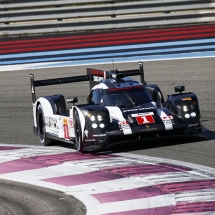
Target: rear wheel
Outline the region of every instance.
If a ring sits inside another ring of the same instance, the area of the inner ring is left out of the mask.
[[[37,128],[40,142],[44,145],[46,146],[49,145],[53,143],[53,140],[49,138],[46,137],[46,131],[45,124],[44,115],[41,104],[39,104],[37,108],[36,121],[37,119]]]
[[[80,121],[77,111],[75,111],[74,114],[74,121],[75,137],[75,147],[79,152],[83,152],[83,142],[82,133]]]

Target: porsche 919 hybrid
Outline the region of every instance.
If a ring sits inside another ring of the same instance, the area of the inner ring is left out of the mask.
[[[78,151],[89,150],[95,150],[118,142],[139,140],[140,141],[147,138],[154,138],[167,137],[177,135],[183,135],[200,136],[202,128],[200,120],[200,113],[198,100],[196,95],[191,92],[184,93],[185,86],[176,86],[174,94],[168,95],[166,102],[159,87],[155,84],[147,84],[144,79],[143,63],[139,62],[139,69],[122,71],[114,70],[109,71],[87,68],[86,75],[34,81],[34,75],[30,74],[32,96],[34,123],[33,129],[35,134],[38,135],[40,142],[45,145],[49,145],[55,140],[72,143]],[[35,87],[76,82],[81,82],[88,81],[90,86],[90,92],[86,99],[86,104],[78,104],[78,97],[73,97],[66,98],[60,94],[40,97],[36,100]],[[132,79],[131,76],[140,75],[140,81]],[[71,104],[71,108],[67,109],[66,102]]]

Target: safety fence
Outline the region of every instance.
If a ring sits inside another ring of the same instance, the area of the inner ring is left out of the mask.
[[[188,58],[211,57],[215,57],[215,24],[209,24],[205,25],[199,25],[148,29],[129,30],[81,34],[72,34],[40,36],[15,38],[7,38],[0,42],[0,71],[6,71],[28,69],[33,69],[82,65],[129,62],[138,61],[145,61]]]
[[[215,23],[215,0],[145,0],[128,1],[120,0],[37,0],[30,1],[26,0],[0,0],[0,36],[7,37],[11,35],[17,35],[26,36],[34,34],[43,34],[72,32],[73,33],[82,31],[87,32],[94,31],[120,29],[157,27],[194,24]]]

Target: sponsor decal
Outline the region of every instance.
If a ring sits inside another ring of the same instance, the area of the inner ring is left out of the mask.
[[[166,125],[171,124],[175,124],[174,121],[174,117],[170,115],[171,116],[161,116],[161,118],[164,124]]]
[[[92,69],[91,72],[91,74],[101,77],[104,77],[104,71]]]
[[[173,120],[174,118],[174,117],[170,115],[171,116],[161,116],[161,119],[164,120],[170,120],[168,119]]]
[[[93,137],[102,137],[107,135],[105,134],[96,134],[98,135],[93,135]]]
[[[139,86],[126,87],[120,88],[109,88],[108,91],[116,91],[127,90],[134,89],[143,88],[143,86],[141,85]]]
[[[63,124],[69,125],[68,124],[68,119],[67,118],[63,118]]]
[[[73,121],[70,117],[69,119],[69,127],[72,128],[74,127]]]
[[[104,79],[103,77],[95,76],[93,76],[93,81],[98,82],[99,82]]]
[[[155,109],[155,107],[145,107],[147,108],[142,107],[140,108],[135,108],[131,109],[123,110],[123,112],[130,112],[137,111],[146,110]]]
[[[155,114],[152,112],[147,112],[145,113],[131,114],[131,116],[136,118],[138,124],[140,125],[144,124],[148,124],[155,123],[153,116]]]
[[[120,131],[121,130],[122,130],[130,128],[130,126],[128,122],[129,121],[119,121],[118,123]]]
[[[158,129],[156,128],[151,128],[150,125],[146,125],[146,128],[145,129],[141,129],[142,133],[143,132],[156,131]]]
[[[131,114],[132,117],[142,116],[153,115],[155,114],[152,112],[146,112],[144,113],[139,113]]]
[[[152,115],[148,115],[146,116],[137,116],[136,119],[139,125],[146,124],[148,124],[155,123],[154,119]]]
[[[68,125],[65,125],[64,123],[64,138],[69,140],[69,136]]]
[[[57,119],[55,118],[50,117],[46,117],[46,126],[48,126],[50,128],[54,128],[59,129],[59,127],[57,125]]]
[[[173,116],[168,115],[162,110],[158,109],[158,114],[163,122],[164,126],[165,126],[165,130],[172,130],[173,128],[174,121],[173,118],[172,120]]]
[[[69,132],[68,123],[68,119],[67,118],[63,118],[63,122],[64,132],[64,138],[68,140],[70,139],[69,136]]]

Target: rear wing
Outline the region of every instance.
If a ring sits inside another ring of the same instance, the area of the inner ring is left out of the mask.
[[[144,73],[143,62],[139,62],[139,69],[131,70],[119,71],[115,70],[107,71],[95,69],[89,68],[87,68],[87,73],[89,80],[90,85],[90,89],[91,89],[96,85],[102,80],[105,79],[114,78],[121,75],[124,76],[135,76],[140,75],[140,80],[142,84],[146,85],[145,79],[144,77]]]
[[[133,76],[140,75],[140,79],[143,84],[145,85],[146,83],[144,77],[144,75],[143,62],[139,62],[139,69],[134,70],[116,71],[117,70],[111,71],[107,71],[95,69],[87,68],[86,75],[67,77],[51,79],[39,80],[35,81],[34,79],[34,75],[30,73],[30,79],[32,98],[32,103],[34,104],[36,100],[35,86],[36,87],[53,85],[70,83],[77,82],[89,81],[90,85],[90,89],[96,85],[103,79],[113,78],[118,75],[129,76]]]
[[[35,87],[46,86],[51,85],[64,84],[68,83],[77,82],[87,81],[89,80],[88,75],[76,76],[71,77],[57,78],[53,79],[39,80],[35,81],[34,79],[34,75],[32,74],[30,74],[31,94],[32,92],[32,103],[35,103],[36,100]]]

